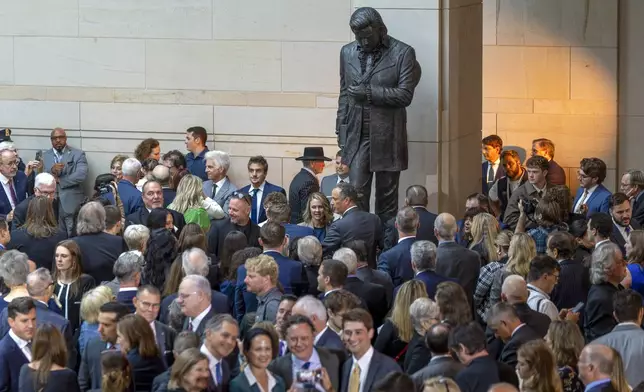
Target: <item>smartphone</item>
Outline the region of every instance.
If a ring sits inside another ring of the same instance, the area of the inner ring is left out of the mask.
[[[43,154],[42,150],[38,150],[35,157],[35,160],[40,161],[42,161]]]
[[[570,309],[570,312],[574,313],[578,313],[584,308],[585,304],[584,302],[579,302],[574,308]]]

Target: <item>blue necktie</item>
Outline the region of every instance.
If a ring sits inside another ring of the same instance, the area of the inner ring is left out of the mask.
[[[283,356],[285,352],[285,348],[286,344],[284,341],[280,341],[279,344],[279,356]]]
[[[218,386],[222,385],[222,379],[221,362],[218,362],[215,367],[215,377],[216,383]]]
[[[252,196],[251,215],[251,219],[253,222],[257,224],[258,222],[257,200],[257,194],[258,190],[253,188],[250,192],[251,198]]]
[[[311,364],[310,362],[306,362],[301,366],[301,370],[308,370],[310,368]]]

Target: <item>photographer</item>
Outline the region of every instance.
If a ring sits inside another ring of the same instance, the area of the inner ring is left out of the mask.
[[[95,180],[94,193],[91,200],[96,200],[103,199],[108,201],[110,205],[114,205],[120,209],[122,218],[124,215],[124,211],[123,204],[119,195],[117,183],[113,174],[108,173],[98,175]]]
[[[530,219],[538,226],[528,230],[527,233],[535,240],[537,254],[542,255],[546,254],[547,246],[547,239],[549,234],[562,228],[561,214],[559,204],[548,195],[539,201],[534,207],[534,201],[524,202],[519,202],[519,208],[520,214],[515,233],[525,232],[526,225]],[[535,211],[530,211],[533,207]],[[528,217],[531,212],[532,216]]]
[[[503,218],[503,223],[512,229],[516,229],[520,215],[519,204],[523,199],[524,207],[528,204],[535,204],[532,200],[540,201],[553,186],[547,181],[548,169],[548,160],[541,156],[533,156],[526,161],[526,166],[528,181],[522,185],[512,194]],[[526,228],[531,228],[536,225],[530,223]]]

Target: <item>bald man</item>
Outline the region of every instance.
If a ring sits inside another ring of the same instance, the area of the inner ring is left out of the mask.
[[[585,392],[618,392],[611,384],[611,378],[615,357],[615,351],[609,347],[597,344],[588,344],[582,351],[580,355],[578,364],[579,376],[581,380],[586,386]]]
[[[152,170],[152,175],[156,181],[157,181],[161,184],[163,193],[164,200],[163,204],[164,208],[168,206],[173,201],[176,196],[176,190],[172,189],[170,185],[171,181],[171,173],[169,168],[163,165],[158,165]]]

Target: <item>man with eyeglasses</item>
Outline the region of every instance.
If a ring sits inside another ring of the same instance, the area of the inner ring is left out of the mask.
[[[34,194],[28,197],[17,205],[14,210],[12,222],[12,229],[22,226],[26,220],[27,211],[29,203],[34,197],[46,197],[52,200],[54,200],[56,196],[56,180],[54,176],[49,173],[42,172],[35,177]],[[60,226],[59,213],[59,207],[57,202],[53,202],[53,208],[54,214]]]
[[[570,312],[570,309],[564,309],[558,310],[555,304],[551,301],[550,296],[554,288],[558,283],[561,267],[555,259],[549,256],[539,255],[534,258],[531,262],[529,271],[527,277],[527,286],[529,293],[529,297],[527,303],[532,310],[545,314],[552,320],[565,320],[577,322],[579,318],[579,314]]]
[[[251,220],[250,215],[252,202],[249,195],[241,192],[234,192],[229,202],[228,212],[228,216],[222,219],[211,221],[211,225],[207,235],[208,247],[208,253],[213,254],[220,258],[224,247],[224,241],[228,233],[232,231],[241,231],[247,237],[247,246],[254,247],[260,247],[259,241],[260,231],[258,225]]]
[[[182,279],[178,292],[177,301],[179,305],[182,313],[186,317],[182,330],[195,332],[199,336],[202,341],[205,335],[205,327],[207,323],[217,312],[211,305],[211,294],[210,283],[205,277],[198,275],[189,275]]]
[[[176,332],[166,325],[156,320],[160,310],[161,298],[161,294],[158,288],[149,285],[139,287],[132,301],[136,310],[135,314],[142,316],[150,325],[155,337],[156,342],[165,364],[167,366],[171,365],[172,353],[174,341],[176,337]]]
[[[606,177],[607,170],[606,165],[601,159],[595,158],[583,158],[580,163],[580,168],[577,173],[577,178],[580,185],[573,203],[573,212],[576,214],[589,215],[594,212],[601,212],[608,213],[611,192],[606,188],[602,184]]]
[[[53,148],[43,152],[43,170],[53,175],[56,179],[58,186],[58,197],[60,205],[60,213],[61,217],[64,221],[68,234],[71,234],[73,223],[73,214],[85,197],[83,186],[88,173],[88,165],[85,153],[81,150],[72,147],[67,144],[67,138],[65,130],[61,128],[55,128],[51,133],[50,137]]]
[[[16,153],[10,150],[4,150],[0,152],[0,181],[2,184],[0,195],[0,215],[5,216],[10,221],[13,217],[13,211],[19,204],[27,198],[27,187],[28,183],[27,176],[22,172],[18,170],[18,159]]]

